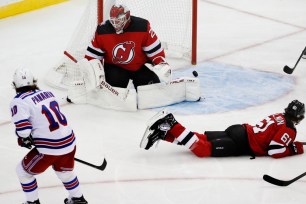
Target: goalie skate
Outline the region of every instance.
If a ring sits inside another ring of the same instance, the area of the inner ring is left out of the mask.
[[[159,112],[149,120],[148,125],[141,141],[140,146],[140,147],[146,149],[146,150],[150,149],[156,142],[156,145],[159,140],[164,140],[169,129],[170,130],[177,122],[171,113],[169,113],[165,110],[163,110]]]

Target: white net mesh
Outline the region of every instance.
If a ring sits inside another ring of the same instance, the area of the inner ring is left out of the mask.
[[[192,25],[192,0],[104,0],[103,2],[104,12],[104,20],[108,19],[110,7],[115,3],[124,3],[131,11],[131,15],[142,17],[150,21],[152,29],[154,30],[161,41],[166,53],[166,57],[173,57],[189,59],[191,58]],[[83,58],[87,47],[91,40],[95,31],[97,24],[97,0],[89,0],[83,15],[66,49],[70,54],[78,60]],[[72,86],[74,80],[79,80],[80,76],[74,62],[65,56],[63,59],[53,68],[49,71],[47,78],[47,83],[58,88],[67,88],[67,86]]]
[[[192,27],[192,1],[190,0],[125,0],[117,0],[116,3],[123,3],[128,6],[131,11],[131,15],[141,17],[149,20],[152,28],[155,32],[161,41],[166,51],[167,57],[184,57],[190,60],[191,54]]]

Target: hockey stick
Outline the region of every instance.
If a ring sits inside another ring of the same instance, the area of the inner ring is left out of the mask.
[[[107,164],[107,162],[105,158],[104,157],[103,163],[99,166],[92,164],[77,158],[74,158],[74,160],[81,163],[86,165],[97,169],[101,171],[102,171],[106,168]]]
[[[306,47],[305,47],[300,56],[295,64],[293,68],[288,67],[290,66],[285,65],[283,69],[284,72],[288,74],[292,74],[299,62],[301,58],[305,59],[304,57],[302,56],[305,55],[306,58],[306,56]]]
[[[306,174],[306,172],[304,172],[304,173],[290,180],[280,180],[275,178],[268,175],[264,175],[263,178],[265,181],[278,186],[287,186],[301,178],[305,176]]]
[[[264,180],[269,183],[279,186],[287,186],[303,177],[306,175],[306,172],[304,172],[304,173],[290,180],[284,181],[286,180],[280,180],[265,174],[264,176],[263,174],[263,180]],[[306,145],[306,142],[302,142],[303,145]]]
[[[118,91],[109,84],[104,80],[101,80],[101,83],[95,88],[105,89],[110,93],[115,96],[119,97],[120,99],[124,101],[126,100],[129,93],[129,91],[132,85],[132,80],[129,80],[128,84],[126,88],[126,90],[123,94],[118,92]],[[70,59],[74,62],[76,63],[78,62],[76,58],[71,55],[71,54],[66,51],[64,51],[64,54]],[[68,102],[71,102],[68,100],[67,98]]]
[[[103,163],[99,166],[92,164],[83,160],[79,159],[75,157],[74,160],[81,163],[86,165],[97,169],[102,171],[106,168],[107,164],[107,162],[105,158],[104,157]],[[35,146],[34,143],[33,145]]]

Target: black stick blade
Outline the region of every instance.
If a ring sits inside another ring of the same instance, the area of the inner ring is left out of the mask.
[[[80,159],[76,158],[74,158],[74,160],[81,163],[91,167],[94,168],[95,168],[102,171],[106,168],[107,164],[107,162],[105,158],[104,159],[103,163],[99,166],[95,165]]]
[[[306,176],[306,172],[305,172],[300,175],[290,180],[286,181],[277,179],[272,177],[268,175],[264,175],[263,178],[266,181],[272,184],[279,186],[287,186],[305,176]]]
[[[98,169],[102,171],[106,168],[107,164],[107,162],[105,158],[104,159],[104,160],[101,166],[100,165]]]
[[[279,186],[288,186],[290,183],[289,184],[285,181],[280,180],[272,177],[268,175],[264,175],[263,177],[263,181],[264,180],[269,183]]]
[[[285,65],[283,69],[284,72],[288,74],[292,74],[294,70],[295,69],[290,68],[289,66]]]

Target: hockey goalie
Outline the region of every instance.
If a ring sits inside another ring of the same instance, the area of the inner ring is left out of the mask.
[[[79,79],[75,79],[73,87],[68,90],[68,99],[74,103],[88,103],[106,108],[118,110],[133,111],[140,109],[146,109],[164,106],[185,101],[198,101],[201,95],[199,79],[185,77],[174,80],[171,79],[172,73],[171,68],[165,59],[165,54],[160,41],[155,33],[152,29],[148,20],[130,15],[130,11],[125,5],[119,4],[114,4],[110,10],[110,19],[97,26],[93,39],[87,48],[85,58],[79,61],[76,65],[76,71],[80,73]]]

